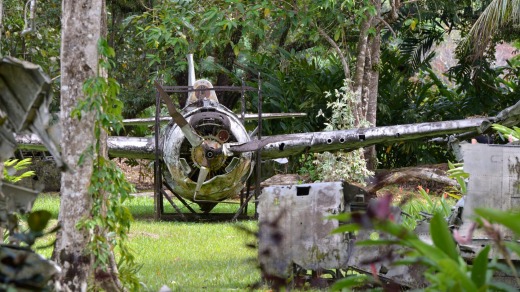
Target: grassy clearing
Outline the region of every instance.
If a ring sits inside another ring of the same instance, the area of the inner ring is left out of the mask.
[[[189,223],[151,222],[137,221],[132,226],[132,230],[129,234],[131,245],[136,252],[137,261],[143,265],[139,273],[140,277],[150,291],[157,291],[164,283],[174,290],[183,291],[196,291],[202,289],[209,289],[208,291],[240,289],[246,290],[247,286],[258,280],[260,275],[252,261],[256,255],[254,251],[246,248],[245,244],[252,240],[230,223]],[[250,221],[243,223],[250,228],[255,228],[257,222]]]
[[[247,291],[249,286],[260,279],[260,274],[256,267],[256,251],[247,248],[246,244],[255,240],[238,229],[234,223],[190,223],[168,222],[155,222],[150,219],[153,215],[153,198],[147,197],[136,197],[128,202],[128,206],[136,218],[128,235],[130,244],[135,253],[137,262],[143,266],[138,274],[144,286],[143,291],[157,291],[165,284],[175,291]],[[36,200],[34,210],[44,209],[50,211],[55,219],[57,219],[59,208],[59,196],[55,194],[42,194]],[[244,221],[238,223],[250,229],[256,229],[258,224],[254,221]],[[216,208],[215,212],[225,212],[230,208],[237,209],[236,205],[223,205]],[[42,246],[51,243],[55,238],[49,237],[38,241],[37,246]],[[43,256],[50,257],[52,253],[52,248],[38,250]],[[50,225],[55,225],[57,220],[53,220]]]
[[[154,205],[153,198],[149,196],[137,196],[132,199],[125,204],[130,210],[135,219],[152,219],[154,216]],[[234,200],[227,203],[221,203],[216,206],[210,213],[234,213],[239,207],[239,200]],[[173,199],[174,203],[180,208],[181,212],[186,213],[190,213],[189,209],[176,199]],[[165,210],[165,213],[175,213],[175,209],[165,200],[164,206]],[[253,217],[254,213],[254,204],[249,202],[248,207],[248,215]],[[194,209],[194,210],[198,210],[198,205],[194,203],[189,203],[190,207]]]
[[[248,286],[254,283],[260,279],[260,274],[256,266],[256,251],[247,248],[246,243],[251,243],[255,240],[238,229],[234,223],[204,223],[158,222],[153,221],[153,198],[146,196],[138,196],[128,202],[127,205],[136,219],[132,225],[129,235],[130,244],[135,253],[137,262],[143,266],[138,274],[143,284],[143,291],[157,291],[165,284],[175,291],[248,291]],[[439,196],[431,196],[424,191],[414,190],[404,190],[397,188],[390,191],[396,195],[396,203],[405,198],[409,199],[403,209],[414,217],[405,219],[413,222],[409,224],[414,226],[415,220],[419,218],[418,212],[422,210],[428,212],[446,208],[446,202]],[[35,202],[34,210],[44,209],[50,211],[54,218],[52,225],[56,224],[59,207],[59,196],[55,194],[41,194]],[[218,213],[235,211],[238,205],[219,204],[214,211]],[[250,229],[257,230],[257,223],[253,221],[243,221],[239,223]],[[38,242],[38,246],[51,244],[54,238],[48,237]],[[52,248],[37,251],[47,257],[51,256]],[[166,212],[173,212],[173,208],[166,203]],[[249,207],[250,215],[253,210],[252,203]],[[188,212],[186,208],[182,206],[183,211]]]

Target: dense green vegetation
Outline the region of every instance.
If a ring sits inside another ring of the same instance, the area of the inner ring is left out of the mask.
[[[103,114],[112,112],[128,118],[151,116],[155,102],[152,84],[155,79],[169,85],[183,85],[187,83],[185,54],[195,54],[197,76],[211,79],[214,85],[239,85],[243,82],[254,87],[261,85],[264,98],[263,112],[307,112],[308,119],[265,122],[263,135],[323,130],[332,117],[341,117],[337,125],[356,127],[422,122],[491,115],[519,101],[520,57],[509,58],[505,64],[495,65],[497,44],[507,42],[519,48],[520,2],[516,0],[446,1],[392,1],[372,0],[284,1],[212,0],[208,1],[158,0],[139,1],[111,0],[106,3],[107,12],[105,52],[104,66],[111,78],[106,80],[101,73],[99,81],[114,84],[85,83],[86,95],[100,97],[87,107],[98,109],[97,121],[106,129],[122,135],[149,135],[149,129],[136,128],[117,133],[114,123]],[[115,231],[121,240],[127,237],[136,248],[148,247],[137,252],[136,261],[160,265],[143,267],[139,272],[144,277],[156,277],[157,282],[149,281],[149,288],[155,290],[163,284],[184,288],[201,287],[213,288],[244,287],[257,272],[252,269],[236,272],[226,269],[237,265],[252,254],[243,248],[242,236],[220,225],[163,224],[138,221],[128,235],[124,232],[130,227],[130,217],[120,199],[130,192],[119,173],[106,172],[100,163],[96,163],[97,171],[93,177],[91,195],[99,199],[91,210],[92,220],[83,221],[84,227],[98,236],[98,246],[89,246],[96,262],[112,252],[104,235]],[[56,97],[52,106],[53,113],[59,109],[60,81],[60,0],[38,1],[34,11],[28,12],[29,5],[16,0],[0,0],[0,55],[13,56],[40,64],[54,81]],[[380,169],[446,161],[450,155],[443,146],[427,146],[421,141],[377,146]],[[437,214],[434,220],[441,231],[434,248],[446,248],[449,255],[440,254],[433,268],[441,269],[446,262],[452,269],[458,259],[453,253],[451,245],[437,243],[449,240]],[[460,45],[450,47],[454,62],[437,63],[435,47],[448,38],[456,38],[462,37]],[[163,273],[164,257],[153,258],[165,254],[176,254],[167,269],[179,270],[193,266],[205,274],[190,273],[190,277],[172,278]],[[150,215],[150,203],[145,199],[138,199],[128,208],[145,217]],[[339,107],[330,106],[338,97],[334,92],[342,87],[352,97]],[[236,109],[238,95],[230,93],[218,96],[224,105]],[[195,243],[206,241],[225,256],[220,259]],[[257,96],[249,95],[247,108],[257,112]],[[328,160],[338,162],[348,169],[354,169],[336,153]],[[238,240],[230,253],[226,251],[226,236]],[[445,203],[435,204],[425,199],[432,209],[446,210]],[[482,287],[488,283],[472,283],[467,280],[465,288]],[[108,173],[119,182],[111,185],[104,177]],[[410,248],[409,240],[416,242],[412,235],[400,239]],[[172,238],[171,245],[154,239],[158,238]],[[55,210],[56,202],[52,198],[49,209]],[[322,163],[332,169],[339,169],[335,164]],[[191,237],[192,229],[197,236],[203,234],[205,238]],[[184,104],[183,97],[177,96],[177,103]],[[336,179],[344,178],[345,171],[341,171]],[[456,267],[465,271],[468,267],[462,264]],[[220,281],[221,277],[229,274],[231,278]],[[195,282],[198,274],[203,281]],[[366,151],[367,158],[375,157]],[[421,243],[414,248],[425,248]],[[196,258],[206,254],[209,258]],[[78,106],[76,114],[82,115]]]
[[[323,130],[325,118],[317,115],[321,109],[329,117],[331,109],[326,106],[331,100],[324,93],[342,87],[345,77],[355,82],[360,39],[367,16],[384,19],[372,22],[366,36],[370,39],[380,35],[380,61],[372,66],[379,80],[377,88],[377,125],[386,125],[462,118],[478,115],[491,115],[519,100],[518,81],[520,71],[518,57],[501,66],[495,66],[495,45],[503,41],[518,43],[518,1],[397,1],[399,6],[393,7],[395,1],[297,1],[292,3],[275,1],[166,1],[160,0],[138,1],[107,0],[108,20],[108,42],[115,50],[114,67],[110,74],[121,84],[120,97],[125,105],[123,113],[126,118],[149,116],[154,103],[153,80],[157,78],[170,85],[185,85],[187,81],[185,54],[195,54],[197,76],[208,78],[216,85],[240,85],[242,79],[249,85],[256,86],[260,73],[264,98],[264,112],[307,112],[309,118],[304,120],[285,120],[274,123],[264,122],[265,134]],[[60,0],[38,1],[33,21],[24,21],[24,7],[20,1],[4,0],[3,28],[0,41],[0,53],[25,59],[41,65],[59,85]],[[378,146],[378,156],[381,168],[395,167],[444,161],[449,155],[443,148],[411,142]],[[452,43],[448,53],[432,49],[447,37],[457,40],[458,35],[465,37],[489,5],[487,23],[476,23],[488,29],[471,31],[472,40],[483,37],[488,45],[474,55],[470,39],[458,48]],[[234,108],[238,96],[231,94],[221,96],[222,103]],[[256,96],[248,96],[250,111],[256,111]],[[439,53],[455,55],[456,59],[448,62],[443,56],[435,58]],[[128,130],[127,134],[148,134],[137,128]],[[55,111],[58,104],[60,90],[56,90]],[[34,29],[28,33],[22,33],[28,25]]]

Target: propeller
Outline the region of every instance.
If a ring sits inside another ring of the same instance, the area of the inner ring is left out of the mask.
[[[222,153],[222,147],[220,143],[214,140],[210,139],[205,139],[200,145],[192,148],[192,157],[193,161],[199,168],[199,174],[197,180],[197,184],[195,190],[193,200],[196,201],[196,197],[211,170],[219,169],[224,165],[226,158]]]
[[[169,113],[173,120],[179,127],[189,142],[193,147],[199,146],[203,142],[203,138],[199,136],[193,128],[182,115],[177,109],[174,104],[170,97],[164,90],[160,84],[156,81],[154,81],[155,86],[166,105]]]
[[[260,150],[268,144],[273,143],[285,141],[297,140],[299,138],[289,137],[286,135],[282,135],[278,136],[271,136],[258,140],[252,140],[248,142],[240,143],[224,143],[222,151],[226,156],[232,156],[237,153],[250,152],[254,152]]]
[[[196,197],[200,190],[208,175],[210,171],[209,167],[201,166],[197,180],[197,184],[195,190],[193,198],[193,201],[197,201]]]
[[[155,86],[166,105],[169,113],[173,120],[179,127],[186,138],[192,147],[192,157],[200,169],[194,194],[193,200],[196,201],[196,197],[211,170],[222,166],[225,160],[225,156],[222,155],[222,149],[220,144],[210,139],[207,140],[198,135],[194,128],[187,121],[182,114],[178,111],[170,97],[164,90],[160,84],[156,81],[154,81]]]

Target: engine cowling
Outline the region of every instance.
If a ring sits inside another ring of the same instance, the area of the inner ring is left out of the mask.
[[[218,202],[237,195],[243,187],[252,170],[251,153],[244,153],[233,156],[225,156],[222,152],[222,144],[227,143],[244,143],[250,141],[249,135],[237,116],[231,111],[217,102],[209,100],[200,100],[199,104],[194,104],[183,109],[181,113],[197,133],[203,140],[202,144],[197,146],[190,145],[179,127],[174,123],[168,124],[161,133],[159,144],[166,168],[163,172],[163,176],[168,184],[172,187],[175,193],[188,200],[195,202],[200,205],[202,211],[209,212]],[[209,168],[209,172],[199,191],[196,192],[197,180],[199,176],[200,170],[203,165]]]

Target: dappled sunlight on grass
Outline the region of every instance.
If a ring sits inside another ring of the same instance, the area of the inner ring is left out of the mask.
[[[139,219],[146,219],[144,218],[152,219],[154,216],[154,201],[153,197],[149,195],[145,196],[136,196],[124,203],[129,208],[134,218]],[[237,200],[235,201],[228,201],[228,203],[221,203],[216,206],[210,213],[234,213],[238,210],[239,206],[239,201]],[[178,200],[175,198],[172,200],[183,213],[190,213],[189,209],[185,206]],[[165,200],[164,203],[164,213],[175,213],[176,211],[169,202]],[[254,213],[254,203],[248,203],[248,215],[253,217]],[[188,202],[191,208],[199,212],[199,208],[197,204],[190,202]]]
[[[185,291],[195,289],[213,289],[240,288],[244,289],[258,280],[260,276],[255,264],[251,260],[256,258],[256,252],[246,247],[246,243],[255,240],[239,230],[232,223],[189,223],[167,222],[144,222],[140,221],[132,225],[132,230],[129,235],[132,248],[136,251],[137,262],[144,264],[139,274],[142,279],[149,279],[146,284],[150,291],[157,291],[164,283],[174,290]],[[251,229],[256,227],[256,222],[252,221],[241,223]]]
[[[37,196],[37,197],[34,203],[32,211],[43,210],[49,211],[52,215],[52,218],[57,219],[58,217],[59,209],[60,205],[59,194],[57,193],[42,193]]]
[[[125,203],[136,219],[132,224],[128,237],[129,246],[133,249],[138,264],[142,265],[138,275],[144,286],[144,291],[157,291],[165,284],[175,291],[198,291],[202,290],[211,291],[248,291],[248,286],[260,280],[260,273],[256,266],[256,251],[246,247],[246,243],[253,243],[255,239],[235,226],[239,224],[249,229],[257,231],[257,221],[244,221],[237,223],[192,223],[168,222],[156,222],[152,220],[154,209],[152,197],[140,196],[132,199]],[[40,194],[37,199],[34,206],[34,210],[47,210],[51,212],[53,217],[49,226],[56,226],[59,209],[59,196],[55,194]],[[217,212],[231,212],[237,208],[237,205],[221,204],[216,207]],[[54,236],[47,236],[37,241],[35,247],[49,245],[54,241]],[[48,259],[52,254],[52,246],[36,251]],[[173,212],[173,208],[169,205],[165,205],[167,212]]]

